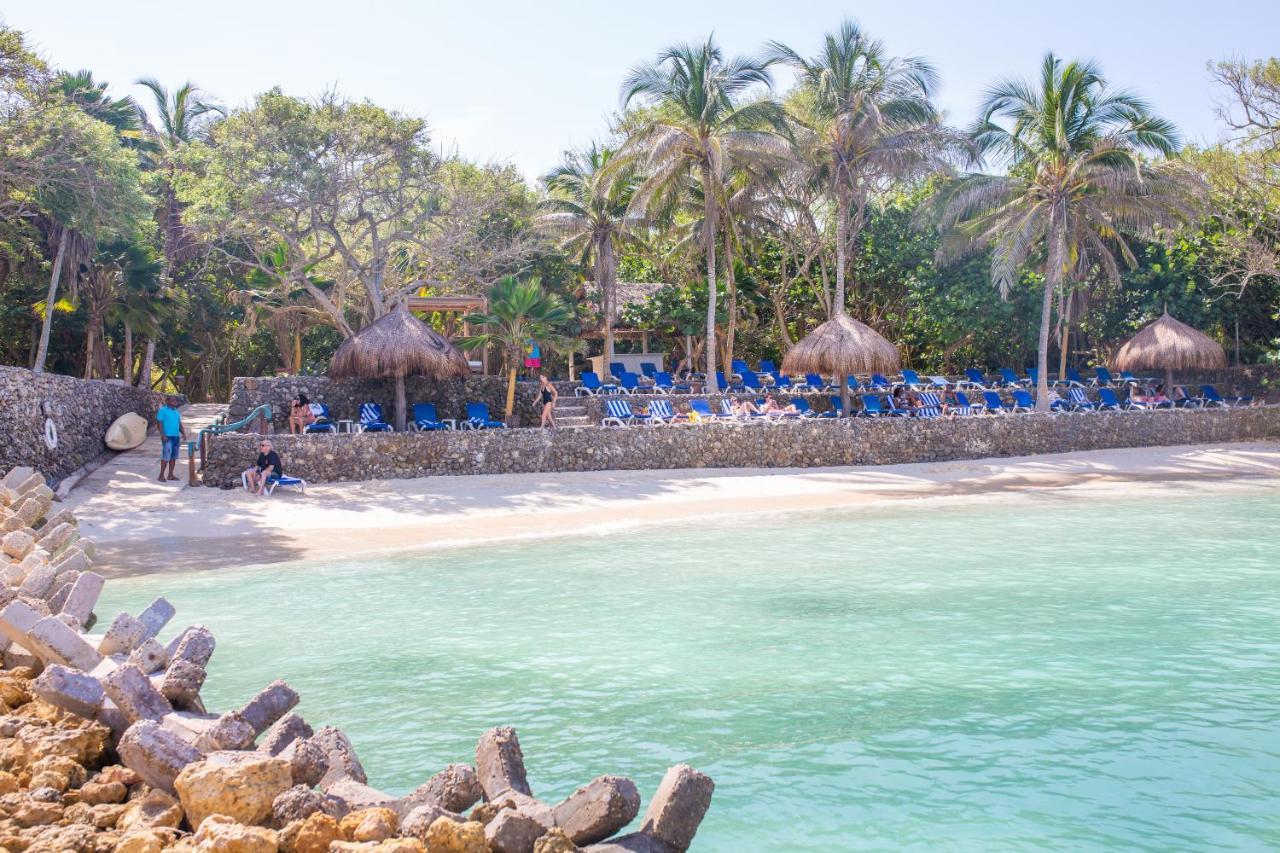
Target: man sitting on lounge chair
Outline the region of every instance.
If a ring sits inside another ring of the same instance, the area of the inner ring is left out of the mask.
[[[265,437],[259,443],[259,453],[255,465],[245,471],[249,490],[253,494],[262,496],[269,479],[273,476],[280,477],[284,475],[280,458],[273,448],[272,442]]]

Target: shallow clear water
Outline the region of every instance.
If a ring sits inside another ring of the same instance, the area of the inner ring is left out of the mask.
[[[955,501],[917,501],[854,512],[777,515],[740,523],[638,529],[605,537],[561,539],[317,565],[256,568],[110,581],[100,613],[137,609],[162,592],[187,620],[209,624],[219,640],[206,696],[212,707],[229,708],[278,675],[300,690],[308,719],[342,726],[352,737],[374,784],[397,793],[409,790],[449,761],[471,761],[476,736],[495,723],[517,726],[535,793],[553,801],[601,772],[631,775],[647,800],[667,765],[685,761],[709,773],[718,785],[695,850],[886,849],[1253,849],[1280,846],[1280,482],[1206,488],[1154,487],[1125,500],[1056,492]]]

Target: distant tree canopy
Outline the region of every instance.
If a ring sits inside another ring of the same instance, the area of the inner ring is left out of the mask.
[[[269,86],[244,108],[227,110],[196,84],[138,80],[147,110],[89,71],[58,69],[34,53],[21,32],[0,26],[0,362],[226,398],[232,376],[322,370],[336,345],[411,294],[483,294],[533,281],[557,311],[538,327],[550,352],[587,355],[614,347],[613,324],[649,330],[652,344],[703,367],[737,358],[774,358],[837,311],[848,311],[897,343],[908,365],[940,372],[1001,365],[1028,366],[1053,354],[1052,366],[1094,364],[1165,308],[1218,339],[1241,362],[1280,356],[1280,58],[1215,63],[1207,71],[1220,86],[1221,143],[1174,151],[1176,131],[1090,66],[1049,57],[1040,77],[989,100],[976,127],[947,128],[932,101],[939,74],[923,59],[900,56],[855,24],[847,21],[807,46],[776,43],[737,59],[713,41],[672,46],[636,67],[619,94],[624,108],[598,142],[570,153],[536,185],[506,165],[477,163],[439,150],[424,119],[332,94],[302,98]],[[647,301],[617,305],[618,281],[665,282]],[[1074,170],[1094,188],[1061,197],[1048,177]],[[773,91],[772,69],[783,63],[798,75],[790,91]],[[1052,113],[1083,118],[1053,132]],[[1070,206],[1056,213],[1040,204],[1051,196]],[[1196,198],[1173,195],[1173,174]]]

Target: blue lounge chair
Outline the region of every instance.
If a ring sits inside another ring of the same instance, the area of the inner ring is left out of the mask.
[[[970,368],[965,371],[965,378],[964,383],[973,388],[981,391],[986,390],[986,385],[987,379],[981,372],[974,368]]]
[[[1017,389],[1012,392],[1013,399],[1013,403],[1010,411],[1017,413],[1030,413],[1034,411],[1035,407],[1035,401],[1027,390],[1023,389]]]
[[[977,414],[977,410],[972,404],[965,393],[960,391],[955,392],[956,405],[949,408],[956,414],[962,416],[969,416]]]
[[[701,422],[710,423],[721,420],[712,410],[707,400],[703,399],[692,399],[689,404],[691,413],[695,414]]]
[[[996,391],[982,391],[983,403],[982,410],[989,414],[1007,414],[1007,406]]]
[[[790,401],[802,418],[803,417],[808,418],[817,417],[818,415],[812,408],[807,400],[797,396]]]
[[[886,413],[894,416],[905,417],[913,416],[914,412],[912,408],[899,407],[892,395],[886,395],[884,399],[885,409]]]
[[[392,426],[382,420],[382,410],[379,404],[371,402],[365,402],[359,408],[359,428],[361,432],[373,432],[392,431]]]
[[[877,373],[873,373],[870,378],[866,386],[868,389],[879,390],[892,390],[893,384],[883,374]],[[851,384],[851,391],[858,386]]]
[[[1038,368],[1027,368],[1027,384],[1032,387],[1038,386]]]
[[[1105,367],[1095,367],[1095,377],[1090,383],[1096,386],[1111,386],[1115,379]]]
[[[1121,411],[1123,407],[1115,394],[1114,389],[1103,387],[1098,389],[1098,400],[1095,406],[1098,411]],[[1134,408],[1138,405],[1134,403]]]
[[[651,389],[640,384],[638,374],[625,371],[617,375],[619,382],[619,390],[625,394],[634,394],[649,393]]]
[[[739,382],[731,382],[726,379],[723,372],[717,370],[715,377],[717,384],[720,389],[727,390],[733,392],[741,392],[745,390],[744,386]]]
[[[465,403],[467,421],[463,423],[463,428],[474,430],[478,429],[505,428],[506,426],[503,422],[492,419],[487,404],[483,403]]]
[[[619,379],[623,373],[628,372],[624,364],[619,362],[611,362],[609,365],[609,372],[615,379]]]
[[[1014,371],[1009,368],[998,368],[998,371],[1002,385],[1009,387],[1022,387],[1024,380],[1018,377]]]
[[[617,386],[612,384],[605,384],[601,382],[597,374],[591,371],[584,371],[581,375],[581,385],[575,391],[575,396],[588,396],[606,393],[613,393],[617,392]]]
[[[774,388],[788,391],[799,390],[798,384],[793,382],[789,377],[782,374],[779,371],[775,370],[767,374],[772,378]]]
[[[1247,405],[1253,401],[1253,396],[1242,396],[1223,398],[1213,385],[1202,385],[1199,400],[1200,408],[1208,408],[1212,406],[1219,406],[1225,408],[1236,406]]]
[[[333,421],[328,406],[322,403],[317,403],[321,410],[321,414],[312,423],[307,425],[304,429],[304,433],[310,434],[337,433],[337,424]]]
[[[1068,405],[1069,411],[1076,412],[1091,412],[1096,411],[1096,404],[1089,400],[1082,388],[1071,388],[1068,393]]]
[[[732,359],[730,367],[732,374],[740,377],[747,371],[749,371],[749,366],[743,359]]]
[[[741,417],[734,414],[732,404],[729,399],[725,398],[721,400],[719,418],[722,420],[737,420]],[[750,418],[762,417],[763,415],[757,412],[749,415]]]
[[[772,360],[760,360],[757,373],[772,374],[776,372],[777,368],[775,364]]]
[[[277,487],[298,487],[301,493],[305,495],[306,487],[306,482],[304,479],[285,475],[272,475],[268,477],[263,490],[266,495],[271,495]],[[249,488],[248,479],[248,471],[242,473],[242,485],[246,492]]]
[[[831,389],[832,387],[821,375],[813,373],[807,373],[803,384],[806,389],[815,392],[823,392]]]
[[[662,371],[657,371],[654,377],[654,387],[656,391],[669,394],[674,393],[692,393],[692,388],[689,384],[677,382],[673,379],[670,373]]]
[[[612,399],[605,402],[604,416],[601,421],[601,426],[606,427],[613,425],[620,427],[626,427],[636,423],[646,423],[649,418],[649,414],[638,414],[633,411],[629,402],[621,399]]]
[[[903,384],[913,389],[918,390],[931,386],[932,382],[926,382],[920,378],[916,371],[907,369],[903,369],[901,373]]]
[[[928,391],[920,393],[920,398],[921,406],[915,410],[915,416],[925,418],[937,418],[942,416],[943,412],[943,406],[939,395],[935,392]]]
[[[866,417],[877,417],[889,414],[888,410],[883,406],[881,397],[871,394],[861,395],[862,409],[862,415]]]
[[[651,424],[669,424],[673,423],[677,420],[677,416],[670,402],[664,399],[656,399],[649,402],[646,412]]]
[[[1130,371],[1121,371],[1120,375],[1123,382],[1134,384],[1142,384],[1157,381],[1153,379],[1135,377]]]
[[[413,421],[409,426],[410,430],[425,431],[448,430],[453,428],[449,422],[442,421],[438,416],[436,407],[434,403],[414,403],[413,408]]]
[[[1052,385],[1065,385],[1071,387],[1083,387],[1086,383],[1076,368],[1067,368],[1065,376],[1054,381]]]
[[[740,372],[741,382],[744,388],[749,391],[760,392],[766,390],[759,377],[755,372],[747,369]]]
[[[641,362],[640,366],[642,375],[651,379],[653,378],[657,372],[657,366],[651,362]]]

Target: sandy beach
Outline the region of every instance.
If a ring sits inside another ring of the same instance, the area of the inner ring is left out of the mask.
[[[1102,494],[1143,484],[1209,482],[1248,478],[1280,478],[1280,445],[1270,443],[1130,449],[1017,458],[859,468],[628,471],[457,477],[311,485],[305,495],[285,489],[266,499],[241,492],[155,482],[149,468],[109,465],[73,490],[64,503],[80,518],[82,533],[98,543],[100,570],[116,575],[341,557],[390,550],[413,549],[665,523],[697,517],[842,508],[879,502],[982,495],[1034,489],[1092,490]]]

